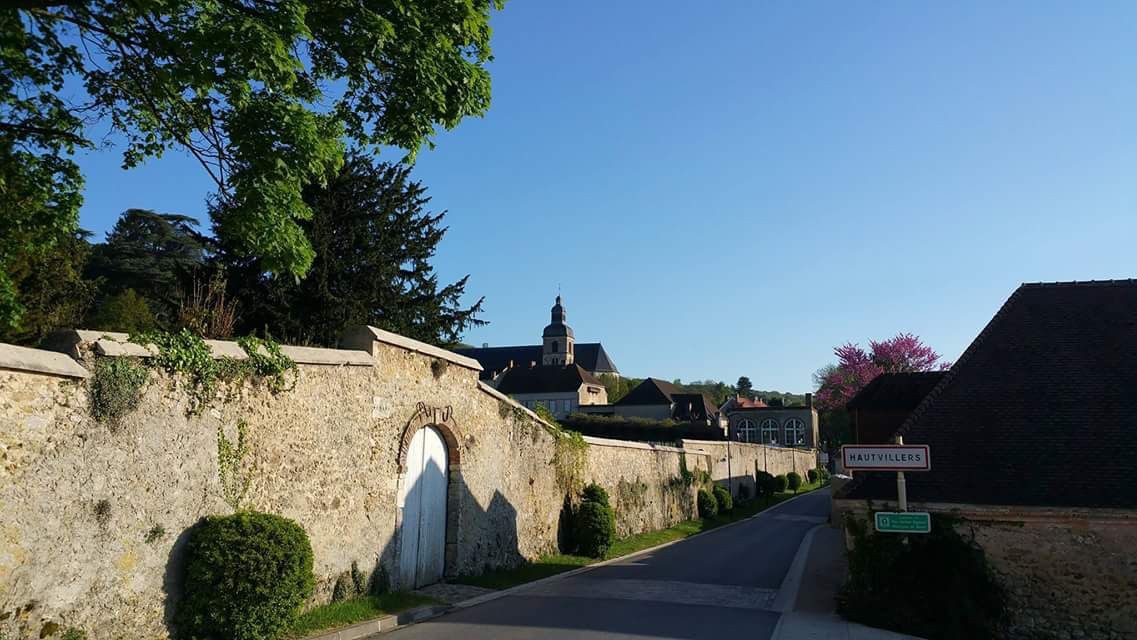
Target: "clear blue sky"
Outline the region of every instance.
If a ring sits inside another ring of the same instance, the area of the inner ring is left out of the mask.
[[[806,391],[813,371],[831,360],[834,345],[911,331],[954,360],[1014,288],[1023,281],[1137,277],[1137,3],[677,2],[559,3],[515,0],[494,18],[494,102],[488,115],[437,136],[437,149],[423,153],[416,169],[451,228],[435,262],[444,280],[470,273],[469,293],[486,296],[487,327],[468,333],[468,343],[498,345],[536,343],[559,285],[578,341],[602,341],[625,375],[733,380],[748,374],[757,388]],[[89,185],[81,224],[101,234],[129,206],[200,215],[210,187],[199,167],[175,154],[127,173],[118,169],[118,149],[82,158]]]

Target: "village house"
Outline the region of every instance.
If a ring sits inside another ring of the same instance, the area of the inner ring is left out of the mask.
[[[728,424],[728,437],[735,441],[773,445],[798,446],[814,448],[818,446],[819,438],[819,423],[818,414],[813,404],[812,394],[806,394],[805,405],[768,406],[765,402],[743,398],[733,398],[723,405],[722,410]]]
[[[906,474],[909,510],[950,514],[961,519],[957,530],[975,539],[1009,593],[1011,638],[1050,637],[1053,630],[1062,630],[1064,637],[1137,638],[1137,485],[1134,481],[1137,435],[1137,280],[1025,284],[1015,291],[959,359],[895,431],[908,443],[930,447],[930,471]],[[898,496],[895,473],[857,471],[852,482],[835,493],[834,510],[839,514],[867,517],[871,511],[893,510]],[[877,421],[863,436],[877,441],[889,427]]]

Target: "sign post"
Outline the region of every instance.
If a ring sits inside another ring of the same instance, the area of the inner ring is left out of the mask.
[[[843,466],[850,471],[895,471],[897,475],[897,488],[899,512],[880,512],[875,515],[875,527],[878,532],[909,533],[928,533],[930,529],[930,515],[925,512],[908,513],[905,473],[911,471],[920,472],[930,470],[930,453],[928,445],[904,445],[902,436],[897,436],[895,445],[844,445],[841,450]]]

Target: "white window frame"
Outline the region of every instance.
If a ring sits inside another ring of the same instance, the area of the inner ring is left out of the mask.
[[[778,444],[779,438],[781,434],[781,428],[776,419],[772,418],[765,418],[760,424],[761,443],[766,444]]]
[[[744,418],[736,424],[736,431],[740,442],[755,442],[754,438],[758,437],[758,430],[754,422],[749,419]]]
[[[801,445],[805,444],[805,424],[800,418],[789,418],[784,422],[785,438],[785,444],[792,446]]]

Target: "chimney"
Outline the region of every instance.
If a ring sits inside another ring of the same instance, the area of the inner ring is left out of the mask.
[[[814,408],[813,397],[813,393],[805,393],[805,403],[807,407],[811,409]]]
[[[483,342],[482,347],[483,348],[487,348],[489,347],[489,343],[487,342]]]

